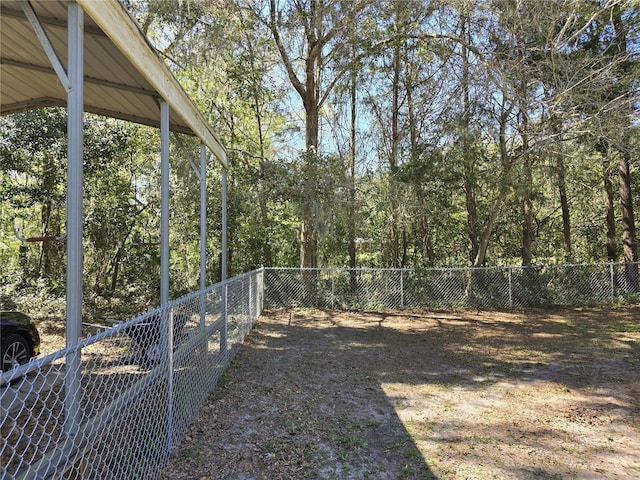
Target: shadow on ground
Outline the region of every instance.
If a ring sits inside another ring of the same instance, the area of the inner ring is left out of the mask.
[[[260,319],[215,391],[209,397],[162,479],[299,479],[417,479],[498,478],[529,479],[564,478],[637,478],[640,474],[640,332],[635,309],[617,311],[577,311],[510,313],[346,313],[315,311],[269,311]]]

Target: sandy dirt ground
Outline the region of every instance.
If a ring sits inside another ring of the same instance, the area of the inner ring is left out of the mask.
[[[538,479],[640,479],[640,308],[499,312],[352,313],[321,311],[270,311],[263,315],[190,428],[177,453],[163,473],[162,479]]]

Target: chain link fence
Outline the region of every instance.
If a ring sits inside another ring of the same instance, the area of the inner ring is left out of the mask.
[[[0,479],[155,479],[176,448],[193,418],[253,326],[263,307],[311,307],[358,310],[476,308],[578,306],[633,302],[639,299],[638,264],[614,264],[464,269],[262,269],[222,282],[128,321],[106,328],[66,349],[10,371],[0,373]]]
[[[190,423],[260,314],[263,306],[263,270],[248,273],[172,302],[165,307],[101,330],[71,347],[7,372],[0,373],[1,432],[0,457],[0,479],[155,479],[176,448]]]
[[[638,264],[610,263],[596,265],[584,264],[518,267],[399,269],[317,269],[265,268],[265,300],[268,307],[311,307],[353,310],[368,310],[476,308],[480,309],[526,307],[581,306],[633,302],[640,298]]]

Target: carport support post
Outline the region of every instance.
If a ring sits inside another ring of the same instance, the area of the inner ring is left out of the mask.
[[[82,247],[83,205],[83,40],[84,20],[82,8],[76,2],[70,2],[68,9],[68,76],[71,89],[67,94],[68,124],[68,149],[67,221],[67,232],[66,343],[68,349],[77,344],[81,336],[82,307],[83,255]],[[77,348],[69,349],[66,358],[65,393],[65,415],[64,428],[67,435],[75,435],[79,429],[81,349]]]
[[[161,125],[160,131],[161,137],[161,227],[160,231],[161,243],[161,268],[160,291],[160,305],[165,306],[169,300],[169,262],[170,258],[169,249],[169,175],[170,171],[169,160],[170,152],[169,129],[169,105],[163,100],[160,105]]]
[[[227,280],[227,169],[223,167],[221,178],[222,211],[222,217],[221,248],[222,252],[221,257],[221,281]]]
[[[169,205],[170,144],[169,135],[170,131],[169,124],[169,105],[163,100],[160,105],[161,167],[161,269],[160,296],[160,303],[163,308],[162,318],[165,322],[166,328],[162,329],[166,336],[164,345],[167,349],[167,437],[169,454],[172,454],[175,449],[173,435],[173,316],[172,311],[165,309],[169,301],[169,263],[170,259],[169,238],[169,226],[170,218]]]
[[[227,277],[227,170],[223,166],[221,180],[222,211],[221,242],[221,264],[220,268],[221,274],[221,282],[225,281]],[[223,289],[222,307],[223,325],[220,334],[220,350],[226,363],[227,349],[228,318],[228,307],[227,303],[228,297],[228,287],[225,282]]]
[[[206,286],[206,146],[201,142],[200,149],[200,297],[200,322],[201,328],[205,328],[206,312],[205,292]]]

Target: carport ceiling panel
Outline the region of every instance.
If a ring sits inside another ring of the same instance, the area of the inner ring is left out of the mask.
[[[101,114],[158,127],[160,123],[159,97],[153,88],[112,43],[110,39],[97,27],[90,17],[85,15],[84,40],[85,44],[84,69],[85,76],[84,99],[86,111]],[[3,0],[0,6],[2,45],[2,86],[0,93],[2,113],[7,113],[45,106],[66,105],[66,93],[29,22],[25,17],[19,2]],[[62,63],[66,66],[67,58],[66,2],[32,2],[35,11]],[[174,130],[189,133],[193,133],[175,113],[171,112],[170,124]]]
[[[0,54],[2,60],[2,88],[0,94],[3,110],[5,106],[17,104],[29,107],[28,100],[37,100],[43,98],[57,98],[61,101],[66,100],[66,94],[55,73],[37,37],[22,11],[20,5],[15,2],[6,2],[2,1],[0,14],[1,20],[2,50]],[[63,62],[66,63],[66,34],[63,30],[50,28],[45,24],[44,26],[50,40]]]

